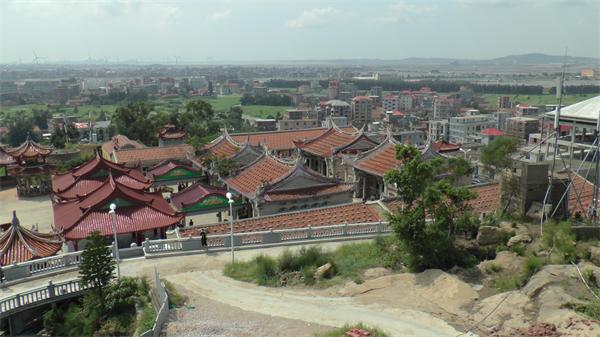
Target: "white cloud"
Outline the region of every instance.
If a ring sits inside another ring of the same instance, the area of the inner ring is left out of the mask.
[[[338,9],[331,7],[327,7],[323,8],[315,8],[308,10],[303,11],[298,18],[287,20],[284,25],[289,28],[303,28],[309,26],[314,26],[321,25],[327,23],[330,18],[338,15],[340,11]]]
[[[390,10],[396,12],[397,15],[415,15],[432,12],[437,7],[433,5],[429,5],[410,3],[405,1],[401,1],[396,3],[389,6]]]
[[[394,4],[388,6],[388,10],[385,15],[374,19],[377,22],[387,24],[396,23],[400,22],[405,23],[420,16],[422,16],[428,13],[432,12],[438,8],[434,5],[429,5],[419,4],[403,1],[401,1]],[[468,0],[473,1],[475,0]]]
[[[207,16],[207,19],[213,21],[220,21],[229,18],[231,14],[231,10],[229,9],[223,9],[225,10],[216,11]]]

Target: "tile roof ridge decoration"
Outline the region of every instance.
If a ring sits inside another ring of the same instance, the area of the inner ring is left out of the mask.
[[[165,159],[149,168],[147,171],[147,175],[152,177],[153,179],[155,175],[162,175],[168,172],[177,168],[183,168],[190,171],[196,172],[200,172],[202,171],[196,168],[195,169],[192,165],[188,165],[178,160],[174,159]],[[192,154],[186,152],[186,158]],[[164,167],[169,166],[168,170],[164,171]]]
[[[198,202],[203,198],[210,196],[220,196],[225,197],[227,192],[227,188],[223,187],[218,187],[205,184],[201,182],[197,182],[182,190],[176,193],[172,194],[171,199],[172,203],[175,204],[174,201],[182,197],[186,194],[192,193],[192,198],[188,200],[182,201],[180,203],[182,208],[187,206],[192,205]],[[208,193],[204,194],[198,193],[193,193],[199,188]],[[239,197],[234,197],[234,199],[239,198]]]
[[[22,227],[16,215],[16,210],[13,210],[13,216],[10,228],[5,232],[0,235],[0,244],[3,244],[0,248],[0,261],[14,244],[15,240],[18,240],[33,257],[44,257],[36,247],[31,246],[26,238],[43,243],[57,246],[53,249],[55,253],[49,254],[52,255],[59,251],[63,242],[58,233],[39,233]],[[55,237],[55,240],[51,239],[50,237]],[[16,255],[12,258],[16,260]],[[0,266],[2,265],[1,261]]]
[[[15,148],[7,149],[6,152],[14,158],[18,158],[22,156],[31,149],[35,154],[35,156],[40,155],[45,157],[49,155],[54,151],[53,147],[48,147],[44,146],[34,141],[31,137],[29,132],[25,141],[21,144]]]
[[[332,154],[335,154],[341,151],[346,148],[351,146],[359,141],[364,138],[365,139],[372,142],[377,146],[379,143],[367,135],[364,129],[365,124],[363,127],[352,141],[342,146],[332,148]]]
[[[355,158],[356,161],[363,159],[374,153],[378,152],[378,151],[386,146],[390,145],[402,145],[402,144],[395,140],[392,135],[390,130],[389,127],[386,131],[386,137],[380,144],[369,150],[361,153],[357,154]]]
[[[288,179],[294,176],[303,175],[307,175],[311,178],[321,182],[317,185],[309,186],[310,187],[318,187],[329,186],[333,185],[338,184],[337,178],[331,178],[324,176],[317,172],[305,166],[301,159],[299,157],[295,164],[287,173],[265,185],[264,186],[264,192],[271,191],[285,191],[289,190],[302,189],[297,187],[287,188],[279,188],[277,187]],[[301,187],[304,188],[309,188],[307,187]]]
[[[435,150],[431,144],[432,143],[429,143],[425,145],[425,147],[419,152],[421,152],[421,156],[424,160],[428,160],[436,158],[439,158],[448,159],[448,156],[439,152]]]
[[[260,144],[256,146],[252,145],[249,141],[245,143],[244,143],[243,147],[236,153],[228,158],[231,160],[235,160],[238,157],[242,156],[246,152],[250,151],[255,154],[259,155],[266,152],[267,151],[264,145],[259,143]]]
[[[339,133],[345,135],[352,136],[360,134],[362,131],[362,129],[352,133],[340,129],[337,125],[333,124],[324,132],[318,136],[314,138],[310,139],[297,140],[293,140],[294,145],[299,149],[300,149],[329,136],[333,133]]]
[[[224,138],[232,144],[239,148],[241,148],[243,144],[240,143],[232,138],[229,133],[226,127],[225,126],[223,133]],[[249,142],[249,134],[247,137],[247,142]]]
[[[293,211],[273,214],[254,217],[242,219],[234,220],[234,223],[237,223],[247,221],[252,221],[262,219],[267,219],[276,217],[280,217],[286,215],[292,215],[307,212],[314,212],[319,211],[336,208],[355,206],[353,207],[359,207],[360,205],[369,206],[369,204],[362,202],[348,202],[350,203],[331,205],[321,207],[306,209],[297,210]],[[346,223],[349,224],[354,224],[352,223]]]

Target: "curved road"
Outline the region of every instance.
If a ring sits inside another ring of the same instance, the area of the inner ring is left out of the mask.
[[[395,336],[454,336],[460,333],[447,323],[433,315],[419,311],[399,309],[361,303],[350,297],[329,297],[321,296],[309,290],[301,290],[261,287],[227,278],[222,275],[222,267],[232,258],[228,253],[215,253],[155,259],[146,259],[142,258],[123,261],[121,265],[121,273],[125,276],[151,276],[156,268],[163,277],[185,289],[190,297],[195,294],[248,311],[275,316],[294,319],[331,326],[341,326],[347,323],[361,322],[379,327]],[[77,277],[77,272],[71,272],[47,278],[29,281],[0,290],[0,298],[30,289],[46,285],[50,279],[55,282]],[[303,246],[278,247],[256,250],[248,250],[236,252],[236,260],[247,260],[261,254],[277,256],[285,249],[295,250]],[[318,245],[324,248],[334,248],[348,242],[332,242]]]

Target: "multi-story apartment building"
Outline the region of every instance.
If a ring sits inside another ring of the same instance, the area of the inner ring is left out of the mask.
[[[357,126],[361,126],[370,122],[371,122],[372,118],[373,108],[374,110],[373,102],[371,98],[367,96],[357,96],[352,99],[351,108],[351,121],[353,125]]]
[[[518,104],[516,107],[516,115],[519,116],[534,116],[539,114],[539,109],[538,107],[530,106],[526,104]]]
[[[492,115],[472,115],[471,116],[455,117],[450,118],[449,123],[449,142],[457,144],[462,144],[475,141],[479,136],[481,130],[495,127],[495,121]]]
[[[327,90],[327,95],[330,100],[333,100],[338,98],[338,95],[340,90],[339,85],[339,81],[335,80],[330,80],[329,83]]]
[[[319,127],[320,122],[316,119],[284,119],[277,121],[277,130],[279,131],[294,130],[311,128],[315,128]]]
[[[496,128],[502,131],[506,131],[506,121],[507,119],[512,117],[512,113],[508,111],[497,111],[492,113],[493,116],[496,124],[495,127]]]
[[[528,140],[530,134],[539,132],[539,120],[535,118],[525,117],[521,116],[517,117],[508,118],[506,122],[506,134],[513,137],[523,140]]]
[[[403,112],[412,111],[414,107],[414,103],[413,96],[412,94],[401,94],[398,96],[399,102],[398,108]]]
[[[511,108],[510,96],[498,96],[497,99],[497,105],[499,109],[506,109]]]
[[[337,117],[345,117],[349,120],[351,117],[351,105],[346,102],[339,100],[329,100],[325,106],[326,116]]]
[[[371,96],[375,96],[382,97],[383,92],[383,88],[380,86],[375,86],[371,88],[370,93]]]
[[[433,119],[446,119],[451,117],[454,110],[455,103],[454,99],[450,98],[446,96],[436,96],[433,103]]]
[[[446,119],[442,120],[430,120],[428,130],[429,140],[433,142],[434,141],[448,141],[449,137],[449,121]]]
[[[394,95],[387,95],[383,97],[382,102],[383,112],[399,110],[399,103],[400,105],[399,97]]]

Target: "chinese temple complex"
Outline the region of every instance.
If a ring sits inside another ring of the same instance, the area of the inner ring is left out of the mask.
[[[177,225],[183,220],[183,216],[176,213],[167,202],[160,193],[149,193],[142,190],[130,187],[130,182],[120,182],[110,173],[99,186],[88,193],[69,200],[53,200],[54,224],[55,228],[62,231],[65,240],[72,242],[75,250],[83,248],[85,238],[95,231],[99,231],[102,236],[113,237],[113,221],[109,212],[109,206],[114,203],[117,207],[115,214],[115,230],[118,236],[119,247],[128,247],[132,243],[140,244],[145,238],[152,239],[166,238],[166,231],[169,227]]]
[[[58,233],[40,233],[22,227],[16,215],[16,211],[13,211],[13,217],[9,227],[0,235],[0,266],[4,266],[12,264],[26,262],[34,259],[52,256],[61,250],[63,242]]]
[[[371,149],[378,145],[378,143],[365,135],[362,130],[358,132],[350,133],[339,128],[334,125],[324,133],[314,139],[298,141],[294,142],[297,148],[299,148],[308,166],[312,169],[324,175],[331,177],[343,177],[345,171],[342,164],[342,155],[353,154],[357,154]]]
[[[195,182],[203,178],[202,171],[182,162],[173,160],[166,160],[148,169],[146,174],[152,181],[154,187],[156,187],[181,183]]]
[[[107,177],[111,174],[116,181],[132,189],[143,191],[147,189],[151,186],[151,181],[144,176],[138,168],[129,168],[119,164],[114,163],[97,154],[94,158],[64,174],[57,174],[52,176],[52,191],[56,199],[68,200],[87,195],[102,186]]]
[[[267,153],[265,153],[252,163],[242,168],[234,175],[224,181],[228,188],[238,193],[248,200],[253,216],[265,215],[310,208],[323,207],[329,205],[347,203],[352,201],[353,184],[343,183],[334,178],[326,177],[303,165],[301,160],[287,161],[277,158]]]
[[[32,140],[29,135],[25,142],[17,147],[4,151],[13,158],[14,163],[8,165],[9,173],[17,179],[17,193],[19,197],[27,197],[43,195],[50,193],[51,187],[50,176],[54,170],[53,166],[47,163],[47,159],[54,150],[50,147],[45,147]]]

